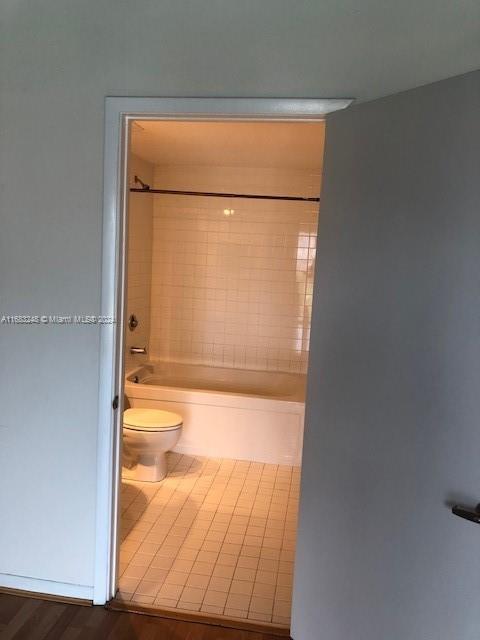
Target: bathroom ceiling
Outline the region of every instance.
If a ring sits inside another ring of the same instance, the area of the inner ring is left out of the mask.
[[[310,123],[274,122],[191,122],[141,121],[133,123],[131,150],[135,155],[156,165],[194,165],[280,168],[289,169],[311,169],[319,172],[322,166],[325,122]]]

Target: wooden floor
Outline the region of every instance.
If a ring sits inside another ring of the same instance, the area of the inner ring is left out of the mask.
[[[4,594],[0,594],[0,640],[7,640],[278,640],[278,637],[262,633],[230,629],[198,623],[169,620],[151,616],[106,610],[102,607],[87,607]]]

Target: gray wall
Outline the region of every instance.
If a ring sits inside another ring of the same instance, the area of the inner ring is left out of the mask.
[[[351,108],[328,118],[324,179],[320,214],[303,467],[300,528],[296,570],[293,633],[294,640],[453,640],[473,640],[480,635],[480,528],[450,515],[446,502],[460,499],[474,505],[480,501],[480,345],[479,336],[480,210],[480,72]]]

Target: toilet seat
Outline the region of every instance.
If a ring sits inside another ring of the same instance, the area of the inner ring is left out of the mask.
[[[182,417],[178,414],[172,412],[156,409],[132,408],[124,411],[123,418],[123,429],[148,432],[156,432],[169,431],[179,429],[182,425]]]

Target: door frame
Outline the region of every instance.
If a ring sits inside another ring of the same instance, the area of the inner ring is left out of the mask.
[[[97,483],[93,604],[104,604],[115,596],[117,581],[118,553],[118,514],[121,479],[121,417],[123,412],[124,364],[124,327],[126,288],[126,250],[128,202],[127,189],[130,125],[133,120],[186,120],[315,121],[322,120],[328,113],[349,107],[352,99],[175,98],[106,97],[105,104],[103,225],[102,252],[102,281],[100,315],[102,319],[100,323],[98,432],[97,441]],[[115,396],[119,398],[116,410],[112,405]]]

